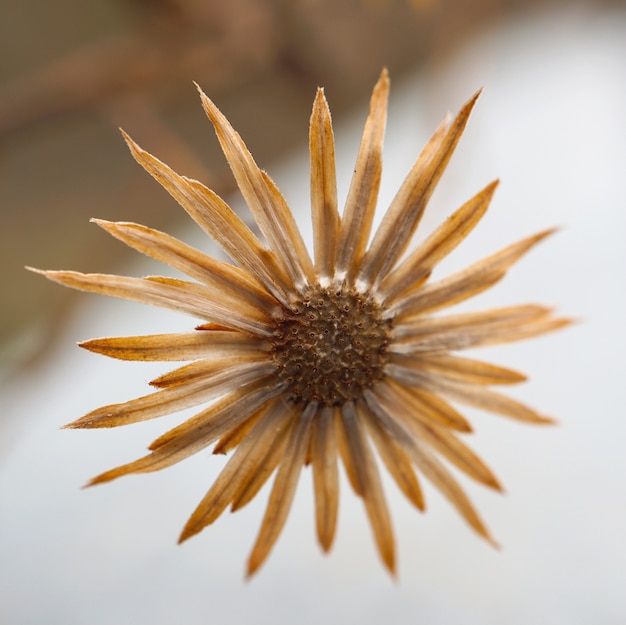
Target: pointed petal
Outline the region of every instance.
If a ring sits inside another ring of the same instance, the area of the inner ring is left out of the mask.
[[[244,351],[254,350],[263,351],[267,348],[265,343],[254,338],[247,333],[228,331],[215,331],[211,332],[195,331],[186,333],[167,334],[93,339],[79,343],[80,347],[96,353],[123,360],[146,361],[181,361],[212,357],[218,357]]]
[[[441,280],[419,288],[389,305],[389,315],[402,317],[399,321],[405,322],[409,319],[431,312],[442,307],[458,303],[483,291],[499,281],[505,274],[508,268],[518,260],[537,243],[553,232],[553,228],[527,238],[500,251],[472,265],[468,268]]]
[[[382,280],[378,288],[380,300],[391,301],[407,291],[416,288],[428,278],[436,265],[460,244],[475,227],[486,212],[498,184],[497,179],[468,201],[440,226],[421,244],[393,271],[387,275],[381,272]]]
[[[256,420],[248,435],[242,439],[241,443],[205,496],[195,510],[182,531],[179,543],[196,534],[219,517],[241,490],[263,466],[268,453],[277,438],[281,438],[290,428],[292,414],[279,399],[259,412],[260,418]]]
[[[364,415],[368,431],[378,450],[380,456],[391,475],[400,489],[411,503],[421,510],[425,509],[423,494],[416,475],[407,456],[399,444],[385,432],[365,402],[359,405],[360,414]]]
[[[549,424],[555,422],[551,418],[543,416],[527,406],[509,397],[490,390],[486,387],[450,380],[425,371],[421,371],[410,367],[410,362],[397,361],[394,356],[391,363],[387,365],[390,376],[405,384],[429,390],[434,393],[440,393],[451,399],[524,422],[540,424]]]
[[[159,417],[207,402],[223,394],[255,380],[272,371],[271,363],[252,363],[238,365],[226,370],[219,370],[209,376],[196,378],[185,384],[179,384],[127,402],[105,406],[95,410],[75,421],[63,427],[68,428],[108,428],[131,424]]]
[[[388,273],[405,251],[417,227],[427,203],[444,171],[464,130],[472,109],[480,93],[480,90],[465,104],[453,122],[447,127],[444,121],[420,155],[391,204],[380,226],[364,259],[360,279],[368,287],[375,283],[378,277]]]
[[[253,368],[259,377],[272,372],[275,366],[266,354],[250,351],[242,351],[238,353],[223,357],[197,360],[158,377],[150,381],[150,385],[159,388],[170,388],[191,383],[195,380],[204,380],[208,382],[214,377],[222,378],[227,371],[233,371],[249,365]]]
[[[364,395],[369,407],[377,416],[381,425],[407,452],[416,466],[423,474],[456,508],[469,525],[480,535],[490,542],[495,545],[487,529],[464,492],[451,475],[423,442],[409,433],[383,409],[375,394],[370,390],[366,390]]]
[[[320,544],[326,553],[330,550],[335,534],[337,520],[338,502],[338,489],[337,450],[334,408],[325,406],[319,413],[313,424],[311,454],[316,511],[316,522],[317,534]]]
[[[285,523],[295,492],[298,480],[308,448],[311,424],[317,411],[317,403],[309,403],[297,420],[288,440],[281,463],[274,482],[266,511],[257,540],[248,561],[248,575],[252,575],[265,560],[278,537]]]
[[[312,265],[305,246],[292,214],[284,198],[276,186],[266,173],[259,169],[240,136],[208,97],[198,87],[203,107],[214,127],[220,144],[243,196],[262,232],[274,253],[280,260],[298,290],[302,290],[306,285],[314,280]]]
[[[367,512],[381,558],[392,575],[395,571],[395,550],[393,533],[388,511],[379,476],[372,452],[367,442],[361,421],[362,417],[358,413],[353,401],[343,404],[341,411],[341,422],[359,489],[362,494]]]
[[[311,201],[315,257],[315,269],[322,282],[327,283],[334,274],[338,232],[340,227],[340,219],[337,207],[337,195],[334,142],[330,111],[322,88],[317,91],[311,116],[309,137],[310,157]]]
[[[138,146],[122,131],[124,137],[135,160],[164,187],[202,229],[223,248],[229,256],[252,274],[282,303],[287,304],[288,279],[273,253],[263,247],[257,238],[245,224],[219,196],[199,182],[179,175],[166,165]]]
[[[160,307],[204,319],[211,319],[231,328],[247,331],[264,337],[271,333],[266,316],[259,311],[242,305],[216,293],[199,284],[159,277],[145,278],[136,278],[103,274],[84,274],[72,271],[49,271],[33,270],[56,282],[76,289],[110,296]]]
[[[348,195],[339,233],[338,252],[336,267],[336,278],[338,282],[346,281],[351,284],[364,253],[369,237],[377,200],[382,170],[382,145],[386,121],[389,80],[387,71],[383,70],[371,97],[369,116],[366,121],[354,173]]]
[[[265,403],[278,394],[275,388],[267,388],[267,380],[263,380],[232,392],[214,403],[206,410],[165,434],[150,446],[151,453],[135,461],[106,472],[92,479],[89,485],[106,482],[131,473],[153,472],[173,465],[205,448],[226,432],[245,420]]]
[[[442,376],[468,383],[477,384],[510,384],[517,383],[527,380],[526,376],[513,370],[480,361],[439,353],[423,353],[412,359],[414,368],[422,369]]]
[[[237,448],[242,441],[247,437],[253,427],[264,413],[266,407],[264,407],[252,415],[245,421],[232,429],[222,436],[215,445],[212,452],[215,455],[219,455],[226,454],[230,451]]]
[[[137,224],[122,222],[110,222],[93,218],[92,221],[117,238],[133,248],[150,257],[163,262],[210,287],[226,294],[234,300],[240,299],[248,306],[260,308],[270,314],[277,309],[277,301],[255,280],[249,274],[237,267],[217,260],[166,234]]]
[[[417,388],[409,386],[404,386],[404,390],[407,394],[406,400],[410,402],[410,412],[417,418],[421,419],[425,424],[429,425],[440,426],[462,432],[469,433],[473,431],[472,427],[465,417],[462,415],[438,395],[432,393],[422,388]],[[393,368],[388,374],[385,384],[393,388],[397,388],[397,381],[393,376]]]
[[[413,398],[401,385],[388,381],[377,385],[374,392],[385,409],[400,423],[412,432],[414,436],[432,447],[471,478],[491,488],[501,491],[501,486],[493,473],[477,455],[447,429],[422,418],[419,411],[415,411]]]

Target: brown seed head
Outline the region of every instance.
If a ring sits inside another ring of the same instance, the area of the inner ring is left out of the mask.
[[[332,406],[341,405],[360,396],[363,390],[372,386],[376,380],[380,379],[387,359],[386,352],[391,324],[383,318],[378,304],[361,293],[317,286],[300,301],[276,319],[276,329],[272,341],[273,358],[278,366],[278,377],[290,385],[288,392],[292,401],[318,402],[323,405]]]

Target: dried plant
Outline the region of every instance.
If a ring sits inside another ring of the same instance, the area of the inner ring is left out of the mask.
[[[137,224],[96,221],[102,228],[133,248],[186,274],[195,281],[158,277],[136,278],[62,271],[40,271],[43,275],[66,286],[173,309],[201,319],[204,323],[189,333],[97,339],[80,344],[85,349],[124,360],[191,362],[150,382],[159,391],[124,403],[102,407],[67,425],[71,428],[115,427],[154,418],[204,403],[202,411],[153,441],[148,455],[95,477],[90,484],[102,483],[124,475],[160,470],[214,444],[213,453],[233,452],[224,469],[189,519],[179,540],[186,540],[217,519],[228,506],[237,511],[254,497],[272,473],[276,472],[265,517],[248,563],[249,575],[267,558],[287,518],[302,466],[312,466],[318,540],[326,552],[334,540],[338,507],[338,457],[342,462],[354,492],[363,499],[381,558],[391,573],[395,570],[394,536],[372,448],[408,499],[420,510],[425,509],[418,473],[442,492],[479,536],[492,540],[477,512],[439,457],[480,483],[499,491],[497,477],[457,436],[472,431],[469,422],[448,401],[471,405],[528,423],[550,423],[532,409],[488,387],[524,381],[521,373],[454,354],[464,349],[519,340],[552,331],[569,323],[541,305],[523,305],[479,312],[435,315],[442,309],[472,297],[498,282],[512,264],[551,232],[545,231],[516,243],[444,279],[429,281],[432,269],[468,235],[486,211],[498,182],[493,182],[457,210],[412,252],[407,251],[422,213],[459,140],[479,93],[467,102],[453,121],[444,120],[415,162],[368,246],[381,175],[389,80],[385,70],[376,85],[343,215],[338,214],[333,133],[328,105],[321,88],[315,100],[310,125],[311,193],[315,259],[311,259],[287,203],[269,176],[258,168],[243,142],[214,104],[200,91],[202,102],[240,189],[264,237],[263,244],[221,198],[199,182],[179,175],[124,135],[134,157],[178,201],[199,226],[223,248],[234,264],[218,261],[168,235]]]

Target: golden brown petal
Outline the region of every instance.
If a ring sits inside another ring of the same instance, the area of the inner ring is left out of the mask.
[[[480,93],[480,90],[464,105],[452,124],[447,129],[445,120],[421,153],[391,204],[365,256],[358,280],[368,287],[377,281],[377,277],[386,275],[405,251],[417,227],[427,203],[444,171],[462,134],[472,109]]]
[[[385,565],[391,573],[395,573],[395,550],[393,533],[388,511],[379,476],[372,452],[367,442],[360,416],[353,402],[349,402],[342,405],[340,422],[344,432],[344,436],[347,443],[347,450],[350,457],[355,480],[358,486],[358,492],[363,497],[366,509],[380,555]]]
[[[422,491],[417,477],[411,465],[410,459],[405,453],[400,445],[386,433],[365,402],[359,402],[359,414],[363,415],[370,435],[378,450],[380,456],[391,475],[400,489],[411,503],[416,506],[419,510],[423,511],[425,507]]]
[[[372,391],[366,389],[364,396],[368,405],[390,437],[397,441],[405,450],[417,467],[430,482],[454,505],[466,521],[476,532],[494,545],[496,545],[472,504],[452,476],[422,441],[409,433],[394,419],[387,412],[382,406]]]
[[[258,307],[270,314],[277,310],[277,301],[255,280],[246,272],[235,266],[219,261],[164,233],[136,224],[124,222],[110,222],[93,218],[92,221],[117,238],[138,251],[179,270],[209,287],[227,295],[235,301],[240,298],[247,306]]]
[[[106,482],[131,473],[153,472],[173,465],[207,447],[226,432],[245,420],[265,403],[281,392],[267,387],[267,380],[263,379],[230,393],[214,403],[207,409],[165,434],[150,445],[151,453],[135,461],[106,472],[92,479],[88,485]]]
[[[298,419],[290,435],[276,476],[260,531],[248,562],[248,575],[252,575],[265,560],[278,537],[285,523],[294,495],[301,469],[304,464],[309,442],[311,424],[318,408],[314,402],[307,405]]]
[[[453,351],[519,340],[549,332],[569,324],[571,320],[551,317],[551,309],[534,305],[524,305],[483,311],[443,316],[410,319],[405,323],[400,321],[393,329],[394,340],[390,350],[396,353],[416,354],[421,352],[444,351]]]
[[[198,533],[205,527],[214,522],[262,468],[273,446],[280,442],[293,423],[293,412],[287,409],[281,400],[277,399],[261,409],[247,436],[243,437],[239,446],[207,493],[191,516],[180,536],[179,543]],[[249,423],[250,419],[244,423]]]
[[[108,428],[131,424],[159,417],[207,402],[242,385],[246,384],[271,371],[272,364],[266,363],[247,362],[225,370],[217,369],[211,374],[204,377],[197,377],[186,383],[173,386],[127,402],[101,407],[66,425],[65,428]]]
[[[517,383],[527,380],[526,376],[516,371],[480,361],[439,353],[421,353],[412,358],[413,367],[426,370],[439,375],[468,383],[479,384],[510,384]]]
[[[334,273],[338,234],[340,226],[340,219],[337,206],[337,194],[334,140],[330,112],[323,90],[319,87],[314,103],[311,117],[309,138],[310,156],[311,202],[316,272],[323,283],[329,282]]]
[[[203,319],[211,319],[231,328],[242,330],[265,337],[271,332],[267,324],[267,317],[258,310],[246,307],[214,292],[201,285],[185,281],[159,277],[137,278],[104,274],[87,274],[71,271],[44,271],[31,269],[54,281],[76,289],[110,296],[169,309]]]
[[[446,428],[424,419],[419,412],[414,410],[415,405],[414,398],[399,384],[387,381],[377,385],[373,390],[375,395],[387,411],[391,415],[417,438],[429,445],[473,479],[496,490],[502,490],[493,472],[484,464],[480,458]]]
[[[382,146],[386,121],[389,80],[387,71],[383,70],[371,97],[369,116],[366,121],[353,177],[351,183],[340,228],[337,248],[336,275],[337,281],[351,283],[363,256],[369,237],[377,200],[382,170]]]
[[[266,349],[266,344],[250,335],[242,332],[224,331],[219,330],[210,332],[197,331],[186,333],[165,334],[94,339],[79,343],[79,346],[90,351],[122,360],[147,361],[179,361],[222,356],[244,351],[256,350],[261,351]]]
[[[521,421],[539,424],[548,424],[555,423],[553,419],[541,415],[529,407],[509,397],[490,390],[484,386],[479,386],[449,379],[412,367],[411,361],[394,356],[391,363],[387,367],[390,376],[405,384],[429,390],[434,393],[440,393],[454,400]]]
[[[335,424],[335,409],[331,407],[323,407],[314,422],[311,437],[311,454],[316,511],[316,522],[317,534],[320,544],[325,552],[330,550],[335,534],[337,518],[339,489],[338,482],[336,429]]]
[[[486,212],[498,184],[497,179],[467,202],[451,216],[408,256],[397,268],[387,275],[381,274],[381,282],[377,289],[380,300],[389,302],[422,284],[430,275],[436,265],[460,244],[474,228]]]
[[[240,136],[232,127],[226,118],[197,85],[203,107],[214,127],[220,144],[237,182],[239,188],[255,219],[276,257],[280,259],[296,288],[301,290],[314,279],[313,268],[306,248],[292,214],[284,198],[274,183],[266,173],[259,169]]]
[[[453,305],[480,293],[500,280],[505,274],[508,268],[518,260],[536,244],[555,230],[551,229],[525,239],[502,250],[472,265],[468,268],[452,275],[437,282],[425,285],[392,303],[388,306],[387,315],[400,317],[399,322],[405,322],[410,319],[424,315],[445,306]]]
[[[134,143],[131,138],[122,131],[124,137],[135,160],[164,187],[202,229],[223,248],[226,253],[254,276],[281,302],[288,303],[286,296],[289,280],[273,253],[265,248],[246,225],[218,195],[199,182],[179,175],[166,165]]]

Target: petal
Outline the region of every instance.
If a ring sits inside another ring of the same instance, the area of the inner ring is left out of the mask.
[[[388,511],[379,476],[372,452],[367,442],[359,414],[353,402],[348,402],[342,406],[340,422],[344,431],[344,435],[354,472],[354,476],[358,485],[358,492],[362,495],[381,558],[390,572],[395,573],[395,555],[394,538]]]
[[[151,453],[135,461],[106,472],[92,479],[88,485],[92,485],[112,480],[127,474],[153,472],[173,465],[205,448],[226,432],[245,420],[280,391],[275,388],[268,388],[266,379],[235,390],[217,401],[206,410],[165,434],[150,445]]]
[[[444,121],[421,153],[391,204],[382,222],[375,235],[369,250],[365,256],[359,278],[368,287],[375,283],[380,275],[385,276],[405,251],[417,227],[427,203],[444,171],[462,134],[472,109],[480,93],[480,90],[465,104],[453,122],[447,127]]]
[[[265,560],[278,537],[285,523],[294,495],[301,469],[304,464],[309,442],[311,425],[318,408],[314,402],[307,405],[303,412],[297,420],[287,442],[283,457],[274,482],[266,511],[257,540],[248,561],[248,575],[252,575]]]
[[[398,444],[384,430],[366,403],[359,403],[359,412],[365,416],[365,422],[368,427],[368,431],[378,450],[380,456],[391,475],[400,489],[414,506],[423,511],[425,507],[422,491],[415,473],[413,469],[409,458]]]
[[[338,488],[337,449],[334,408],[330,407],[324,407],[320,411],[313,424],[311,453],[316,512],[316,522],[317,534],[320,544],[325,552],[329,551],[333,541],[336,529],[338,505]]]
[[[228,294],[233,300],[241,299],[247,306],[258,307],[270,314],[277,310],[277,301],[260,284],[244,271],[230,264],[221,262],[166,234],[137,224],[122,222],[115,223],[102,220],[92,219],[92,221],[123,242],[148,256],[165,263],[212,288]]]
[[[176,385],[127,402],[101,407],[63,427],[70,428],[105,428],[126,425],[159,417],[204,403],[241,386],[249,383],[272,371],[272,363],[252,362],[237,365],[225,370],[217,369],[210,375],[195,378],[188,383]]]
[[[309,144],[310,150],[311,206],[314,238],[315,262],[316,271],[323,283],[327,283],[334,274],[338,234],[340,226],[340,219],[337,207],[337,194],[334,140],[330,112],[323,90],[319,88],[313,106],[310,124]]]
[[[558,329],[572,322],[568,319],[551,318],[549,308],[533,305],[525,305],[454,315],[410,319],[405,323],[401,322],[394,326],[391,350],[397,353],[415,354],[419,352],[450,351],[514,341],[532,337]]]
[[[473,384],[510,384],[517,383],[527,380],[526,376],[513,370],[480,361],[438,353],[423,353],[412,358],[412,367],[431,372],[441,376]]]
[[[440,393],[451,399],[524,422],[540,424],[552,424],[554,420],[539,414],[529,407],[509,397],[490,390],[486,387],[450,380],[425,371],[421,371],[410,366],[410,362],[396,361],[394,357],[388,367],[389,375],[405,384],[429,390],[434,393]]]
[[[487,210],[499,181],[494,181],[466,203],[451,216],[422,243],[393,271],[387,275],[382,274],[382,280],[378,288],[379,298],[384,301],[392,301],[405,292],[418,286],[428,278],[436,265],[460,244],[475,227]]]
[[[146,278],[136,278],[103,274],[87,274],[71,271],[50,271],[32,270],[56,282],[76,289],[110,296],[160,307],[204,319],[211,319],[228,327],[267,336],[271,333],[266,316],[259,311],[242,305],[200,285],[184,281],[158,277]]]
[[[198,533],[205,527],[215,521],[238,494],[262,468],[270,451],[290,428],[292,420],[292,412],[288,410],[282,401],[278,399],[258,412],[260,416],[255,422],[208,492],[194,511],[182,532],[179,543]]]
[[[537,243],[553,232],[553,228],[527,238],[500,251],[472,265],[468,268],[452,275],[437,282],[426,285],[410,292],[392,303],[387,303],[389,316],[400,317],[399,321],[403,322],[443,307],[458,303],[483,291],[499,281],[505,274],[508,268],[518,260]]]
[[[255,219],[274,253],[280,260],[298,290],[302,291],[307,284],[314,281],[312,264],[298,228],[291,212],[284,198],[274,183],[265,172],[259,169],[240,136],[208,97],[198,87],[203,107],[214,127],[220,144],[233,173],[239,188]]]
[[[424,443],[410,434],[383,409],[375,395],[370,390],[366,390],[364,395],[369,407],[378,418],[381,426],[387,431],[388,435],[395,439],[405,450],[413,462],[422,473],[456,508],[470,526],[480,535],[495,545],[488,531],[466,495],[451,475]]]
[[[383,70],[371,97],[369,116],[366,121],[354,173],[349,190],[339,234],[336,268],[336,278],[338,282],[346,281],[350,284],[353,280],[364,253],[369,237],[377,200],[382,170],[382,145],[386,121],[389,80],[387,71]]]
[[[387,382],[375,386],[374,393],[389,414],[405,427],[412,432],[414,436],[432,447],[471,478],[485,485],[498,490],[502,489],[495,476],[477,455],[447,429],[422,418],[419,412],[414,410],[413,398],[400,384]]]
[[[135,160],[164,187],[202,229],[223,248],[229,256],[252,274],[281,302],[288,303],[285,293],[288,291],[288,279],[273,253],[263,247],[257,238],[245,224],[219,196],[199,182],[179,175],[166,165],[138,146],[122,131],[124,137]]]
[[[96,353],[123,360],[146,361],[175,361],[194,360],[199,358],[218,357],[235,353],[266,349],[266,344],[246,333],[229,331],[193,331],[195,332],[94,339],[79,343],[80,347]]]

